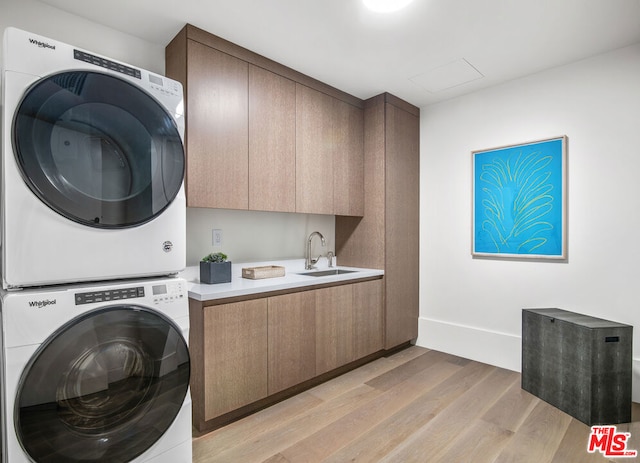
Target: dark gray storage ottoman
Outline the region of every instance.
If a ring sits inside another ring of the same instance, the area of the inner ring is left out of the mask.
[[[588,425],[625,423],[631,421],[632,347],[632,326],[554,308],[522,309],[522,388]]]

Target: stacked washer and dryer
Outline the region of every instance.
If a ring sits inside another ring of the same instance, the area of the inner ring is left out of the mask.
[[[165,77],[66,44],[10,27],[5,31],[2,76],[2,168],[1,177],[2,277],[1,310],[2,462],[191,462],[191,403],[189,391],[188,306],[186,282],[174,276],[185,267],[186,208],[183,184],[185,165],[182,85]]]

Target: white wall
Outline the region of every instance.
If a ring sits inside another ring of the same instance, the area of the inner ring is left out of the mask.
[[[3,0],[0,9],[0,33],[8,26],[15,27],[53,39],[68,43],[95,53],[101,54],[164,75],[164,49],[166,44],[155,44],[79,17],[35,0]]]
[[[304,257],[306,237],[314,230],[320,230],[328,240],[327,247],[317,251],[334,250],[335,221],[333,216],[298,214],[275,214],[241,211],[190,209],[187,214],[187,265],[196,265],[202,256],[220,249],[236,262],[243,262]],[[0,34],[7,27],[12,26],[77,46],[81,48],[149,70],[164,74],[164,51],[166,44],[155,44],[79,17],[35,0],[2,0],[0,7]],[[221,228],[225,234],[222,248],[212,248],[211,228]]]
[[[304,257],[307,238],[314,231],[320,231],[326,239],[326,246],[322,247],[318,239],[313,240],[313,255],[325,255],[329,251],[335,252],[335,216],[322,215],[243,211],[235,210],[215,210],[195,208],[189,208],[187,214],[187,265],[197,265],[201,258],[211,252],[223,251],[235,263],[268,261]],[[212,247],[212,229],[220,229],[223,233],[223,242],[221,247]]]
[[[419,344],[514,370],[520,371],[521,308],[557,307],[634,325],[634,384],[640,388],[640,133],[640,44],[504,84],[499,86],[421,109],[421,275]],[[471,254],[471,151],[550,137],[568,135],[568,263],[559,263],[472,259]],[[634,400],[640,401],[640,390],[634,390]]]

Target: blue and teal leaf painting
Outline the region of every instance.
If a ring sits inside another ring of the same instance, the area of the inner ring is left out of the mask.
[[[547,141],[482,152],[476,152],[474,156],[474,226],[475,239],[474,253],[523,255],[562,256],[563,219],[562,180],[563,159],[562,138]]]

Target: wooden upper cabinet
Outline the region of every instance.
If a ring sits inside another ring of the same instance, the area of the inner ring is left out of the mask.
[[[186,182],[187,206],[194,207],[248,209],[248,63],[195,41],[187,40],[187,134],[186,138],[187,164]]]
[[[295,212],[296,173],[295,141],[296,111],[295,82],[254,65],[249,65],[249,210],[288,212]]]
[[[342,215],[362,215],[364,211],[364,149],[363,110],[350,104],[303,85],[296,86],[296,212]]]
[[[363,101],[355,97],[193,26],[187,24],[166,47],[166,75],[183,83],[186,103],[186,130],[185,141],[187,157],[186,185],[187,207],[197,207],[362,216],[364,209],[363,159],[364,155]]]
[[[335,215],[360,216],[364,215],[364,123],[363,110],[339,100],[335,100],[334,133],[333,161],[334,165],[334,186],[333,199]]]
[[[334,214],[333,196],[334,178],[333,153],[333,122],[332,118],[335,99],[316,90],[297,84],[296,89],[296,212],[306,213],[329,214]]]

